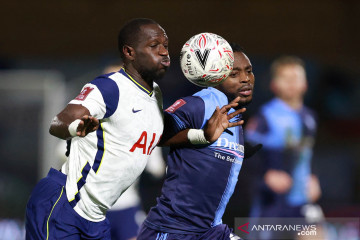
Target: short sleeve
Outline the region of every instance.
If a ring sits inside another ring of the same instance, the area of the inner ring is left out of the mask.
[[[194,96],[190,96],[178,100],[168,108],[165,110],[164,115],[165,126],[164,127],[164,136],[171,136],[185,129],[191,128],[200,129],[202,125],[204,119],[205,107],[204,101],[199,97]]]
[[[82,90],[78,96],[68,104],[79,104],[87,108],[92,116],[101,119],[110,117],[116,110],[118,106],[119,98],[119,89],[117,85],[114,80],[104,77],[99,77],[84,86]]]
[[[104,101],[101,93],[97,87],[95,85],[88,83],[83,88],[79,95],[74,99],[69,102],[69,104],[78,104],[83,106],[87,108],[92,116],[101,119],[103,118],[106,112],[106,105]]]

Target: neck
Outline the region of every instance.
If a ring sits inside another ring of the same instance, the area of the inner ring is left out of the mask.
[[[144,79],[138,71],[131,65],[126,65],[122,68],[124,68],[125,72],[131,76],[134,80],[140,84],[150,92],[153,91],[153,80],[145,79]]]
[[[282,99],[285,103],[289,105],[290,107],[291,108],[295,110],[298,110],[302,108],[303,104],[303,101],[300,97],[299,99]]]

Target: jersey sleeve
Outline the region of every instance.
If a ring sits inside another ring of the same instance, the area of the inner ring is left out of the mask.
[[[205,107],[204,101],[199,97],[194,96],[190,96],[178,100],[172,105],[164,111],[164,129],[163,138],[167,139],[179,132],[185,129],[191,128],[200,129],[202,125],[204,119]]]
[[[69,104],[79,104],[87,108],[91,115],[99,119],[107,118],[111,116],[116,110],[118,106],[119,98],[119,90],[117,85],[112,79],[106,78],[102,78],[100,77],[85,85],[79,95],[74,99],[69,102]]]

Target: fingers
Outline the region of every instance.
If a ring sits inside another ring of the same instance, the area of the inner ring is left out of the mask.
[[[87,132],[86,130],[89,128],[91,121],[91,120],[90,116],[86,115],[84,115],[81,119],[83,122],[84,120],[84,125],[81,131],[81,135],[82,137],[86,136]]]
[[[246,111],[246,108],[242,108],[240,109],[239,109],[232,113],[228,114],[228,120],[229,120],[238,115],[239,114],[240,114]],[[237,122],[229,122],[229,127],[233,127],[242,125],[244,124],[244,120],[241,120]]]
[[[238,104],[239,103],[232,103],[225,105],[220,109],[220,113],[222,114],[227,112],[232,108],[236,107]]]
[[[244,120],[241,120],[237,122],[229,122],[229,124],[228,128],[242,125],[244,124]]]
[[[242,108],[240,109],[239,109],[232,113],[228,114],[228,118],[229,120],[238,115],[239,114],[244,113],[246,110],[246,108]]]
[[[84,116],[79,120],[81,120],[78,125],[77,130],[77,136],[83,137],[84,135],[82,134],[83,132],[84,127],[85,129],[86,118],[84,117],[88,115],[86,115]]]
[[[235,99],[230,102],[230,104],[234,104],[235,102],[237,105],[240,100],[240,97],[239,96],[235,98]]]
[[[91,123],[92,127],[90,130],[90,132],[97,130],[99,127],[99,120],[97,118],[93,117],[89,118],[91,119]]]
[[[85,115],[82,117],[77,129],[77,136],[84,137],[90,132],[92,132],[98,129],[99,124],[99,120],[97,118],[87,115]]]
[[[225,105],[220,109],[220,113],[224,113],[229,111],[232,108],[234,108],[238,106],[238,102],[240,101],[240,97],[236,97],[236,98],[229,103],[230,104]]]
[[[99,125],[99,120],[97,118],[93,117],[91,117],[92,123],[97,126]]]

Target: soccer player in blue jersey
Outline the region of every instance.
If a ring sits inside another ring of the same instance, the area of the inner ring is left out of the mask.
[[[219,240],[238,239],[225,224],[222,224],[222,218],[227,204],[234,190],[242,164],[244,156],[244,143],[242,127],[238,125],[219,132],[211,137],[207,135],[211,115],[221,107],[233,100],[238,103],[237,109],[247,105],[251,100],[255,81],[251,63],[240,46],[232,43],[232,48],[234,52],[234,63],[233,70],[227,79],[218,86],[204,89],[190,96],[178,100],[165,111],[165,129],[163,137],[165,144],[170,144],[171,149],[167,161],[168,167],[165,181],[162,188],[162,194],[157,200],[157,205],[151,209],[139,233],[138,240],[173,240],[177,239],[188,240]],[[172,139],[184,133],[188,134],[189,144],[185,145],[175,145]],[[242,111],[231,108],[226,110],[231,114],[237,115],[232,121],[240,121]],[[204,129],[204,134],[199,130],[193,129]]]
[[[272,78],[270,87],[275,96],[272,100],[263,105],[257,115],[249,119],[246,129],[246,134],[247,140],[254,142],[260,142],[264,145],[260,155],[263,169],[263,177],[259,183],[259,190],[254,202],[251,213],[251,217],[301,217],[305,215],[301,208],[307,203],[316,201],[320,195],[320,189],[317,177],[311,173],[311,165],[312,151],[316,129],[316,123],[313,111],[304,105],[304,95],[307,89],[306,73],[303,61],[297,57],[289,56],[285,56],[275,60],[271,67],[271,74]]]

